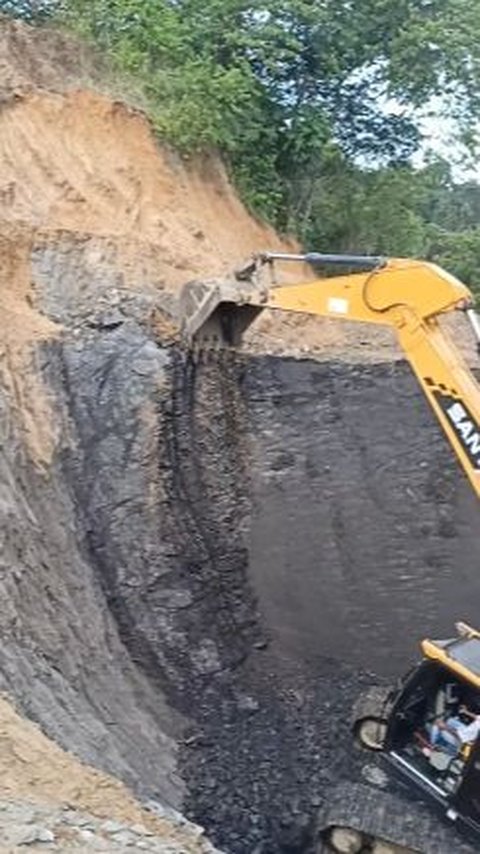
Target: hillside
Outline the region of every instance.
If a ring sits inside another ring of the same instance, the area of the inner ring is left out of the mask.
[[[152,804],[149,809],[141,806],[121,783],[81,763],[73,756],[65,752],[43,735],[37,727],[17,714],[4,697],[0,701],[0,805],[0,851],[10,853],[23,851],[26,844],[33,851],[44,850],[46,842],[50,851],[87,850],[123,851],[130,838],[136,839],[143,849],[168,854],[192,854],[213,852],[213,848],[204,840],[200,829],[188,824],[172,811],[163,810],[163,819],[161,806]]]
[[[62,262],[74,267],[78,259],[107,269],[100,286],[101,273],[81,289],[82,301],[100,297],[112,286],[142,291],[147,287],[158,305],[176,313],[170,295],[192,278],[222,276],[255,252],[263,249],[291,251],[293,244],[280,240],[273,231],[250,216],[236,196],[220,162],[211,156],[190,162],[157,145],[146,117],[136,109],[90,89],[78,89],[86,77],[102,90],[107,86],[96,68],[96,61],[81,45],[55,33],[31,30],[6,19],[1,26],[2,109],[0,129],[1,220],[22,230],[22,240],[33,241],[34,254],[44,254],[47,245],[62,243]],[[268,316],[261,320],[250,345],[256,351],[292,352],[298,355],[305,350],[343,355],[356,351],[360,358],[383,358],[396,352],[389,333],[365,331],[359,336],[358,328],[317,321]],[[288,269],[288,280],[309,275],[306,270]]]
[[[7,844],[85,846],[79,850],[137,848],[171,854],[211,851],[198,828],[185,826],[182,814],[203,826],[215,845],[231,854],[304,854],[314,846],[316,813],[339,778],[362,779],[362,758],[350,748],[347,710],[375,674],[391,679],[406,666],[427,621],[444,633],[457,616],[472,620],[479,591],[476,506],[409,371],[388,334],[304,318],[263,317],[251,332],[245,351],[197,359],[179,341],[178,293],[186,280],[222,276],[256,250],[295,247],[245,210],[217,156],[184,158],[159,143],[133,92],[123,99],[100,60],[70,37],[0,19],[0,561],[0,690],[6,699],[0,703],[0,825],[34,824],[33,837]],[[461,849],[452,830],[442,854]]]

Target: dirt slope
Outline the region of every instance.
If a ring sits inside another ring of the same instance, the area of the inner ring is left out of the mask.
[[[206,159],[189,168],[173,154],[158,148],[146,119],[141,113],[93,92],[80,91],[58,94],[39,90],[20,94],[4,104],[0,119],[0,221],[29,225],[33,230],[74,232],[84,239],[93,236],[120,243],[119,252],[137,268],[141,258],[145,276],[159,288],[181,286],[189,277],[218,273],[254,250],[267,246],[280,249],[283,245],[272,231],[250,217],[234,193],[218,161]]]
[[[183,825],[169,818],[160,818],[151,811],[142,808],[127,789],[118,781],[79,762],[74,756],[63,751],[43,734],[38,727],[18,716],[6,698],[0,698],[0,801],[4,803],[1,813],[3,817],[7,804],[28,802],[28,809],[35,806],[39,809],[81,811],[94,818],[141,826],[147,834],[178,847],[174,851],[184,851],[189,854],[198,854],[212,850],[208,843],[200,838],[199,829],[187,823]],[[8,851],[3,845],[5,828],[2,824],[0,831],[0,851]],[[117,850],[113,844],[111,850]]]
[[[227,851],[279,850],[287,826],[301,838],[341,758],[338,735],[328,729],[350,704],[356,683],[342,674],[340,689],[328,668],[313,684],[320,694],[299,714],[305,675],[300,673],[298,695],[277,665],[275,643],[268,666],[261,664],[265,643],[256,609],[258,595],[246,545],[253,457],[258,446],[258,484],[271,483],[279,511],[272,510],[272,529],[283,529],[297,561],[294,527],[308,544],[312,539],[294,520],[303,508],[290,473],[295,464],[310,507],[315,507],[310,480],[326,485],[323,506],[331,517],[332,533],[321,540],[341,599],[360,540],[352,534],[350,551],[343,548],[345,519],[359,520],[364,507],[350,506],[352,472],[349,455],[335,445],[344,418],[346,442],[360,460],[355,477],[372,492],[373,509],[390,541],[389,467],[368,462],[368,442],[351,430],[354,393],[358,383],[354,365],[343,396],[343,365],[339,382],[312,374],[311,387],[272,364],[271,404],[263,382],[245,384],[246,362],[196,366],[181,349],[162,346],[175,327],[166,317],[182,284],[192,277],[217,276],[257,249],[291,247],[249,215],[235,195],[221,165],[213,159],[187,163],[157,145],[144,114],[84,85],[91,60],[65,37],[4,22],[0,24],[0,330],[0,597],[0,685],[43,730],[84,760],[123,779],[139,793],[185,809],[215,829],[219,842]],[[388,360],[398,355],[389,338],[339,325],[265,317],[254,347],[349,361]],[[5,753],[11,797],[34,797],[39,788],[56,798],[60,777],[77,780],[80,773],[15,723],[6,727]],[[452,526],[440,526],[458,496],[452,476],[453,499],[444,502],[442,447],[426,442],[439,459],[432,487],[423,477],[424,456],[411,456],[419,471],[418,502],[438,494],[439,516],[430,523],[452,538]],[[298,437],[318,436],[318,462],[309,448],[286,454],[296,422],[287,406],[299,415]],[[97,776],[80,781],[78,806],[96,813]],[[344,459],[346,498],[325,476]],[[245,406],[259,406],[259,429],[247,436]],[[425,558],[427,585],[446,551]],[[257,562],[275,569],[270,541]],[[400,480],[394,502],[412,507]],[[278,423],[286,428],[272,449],[270,430]],[[334,447],[326,457],[321,421]],[[370,489],[376,476],[388,480],[381,490]],[[35,746],[25,766],[25,737]],[[111,795],[118,810],[127,809],[122,796]],[[267,443],[273,457],[264,452],[257,438]],[[283,514],[282,494],[292,497]],[[469,516],[459,503],[460,523]],[[315,619],[321,624],[322,595]],[[379,597],[393,601],[379,585]]]
[[[173,305],[170,296],[187,280],[196,276],[220,274],[258,248],[284,246],[273,232],[250,217],[236,196],[220,163],[209,158],[191,167],[168,150],[159,150],[145,115],[102,94],[72,88],[85,80],[95,81],[96,62],[82,45],[63,35],[47,30],[37,31],[0,16],[0,323],[3,345],[3,381],[10,391],[33,456],[42,464],[50,458],[56,430],[45,393],[30,366],[32,358],[31,343],[58,337],[62,333],[57,302],[66,300],[75,309],[104,296],[110,301],[111,291],[150,292],[152,304]],[[72,273],[66,283],[65,267]]]
[[[104,263],[116,270],[116,286],[138,289],[153,288],[161,305],[171,306],[168,296],[190,279],[221,276],[255,251],[265,249],[289,251],[296,247],[253,218],[238,199],[219,160],[206,157],[188,163],[170,150],[159,148],[145,114],[119,100],[94,92],[91,87],[105,88],[106,71],[98,72],[98,58],[68,36],[47,30],[37,31],[0,17],[0,95],[3,101],[0,116],[0,223],[19,224],[30,233],[33,251],[38,243],[65,241],[67,233],[72,236],[65,251],[72,256],[77,248],[89,244],[92,264]],[[362,325],[264,313],[247,343],[250,349],[266,352],[313,353],[319,358],[339,358],[358,361],[384,361],[401,356],[392,333]],[[468,354],[473,350],[468,331],[462,323],[454,325],[457,339],[465,339]],[[281,277],[303,279],[308,273],[300,266],[279,272]],[[80,89],[88,81],[91,88]]]
[[[63,240],[72,235],[66,254],[88,244],[93,263],[104,263],[117,270],[117,285],[139,289],[151,287],[165,306],[165,292],[176,292],[188,279],[223,275],[253,252],[264,249],[291,251],[295,244],[279,239],[273,230],[255,220],[239,201],[219,161],[208,157],[188,163],[169,150],[159,148],[144,114],[95,91],[75,88],[88,78],[94,79],[95,62],[75,43],[56,33],[41,34],[19,25],[0,19],[0,67],[3,73],[0,89],[4,104],[0,115],[0,223],[16,224],[28,229],[34,244]],[[397,354],[390,334],[337,324],[298,317],[291,319],[266,314],[260,321],[250,344],[252,349],[299,354],[306,350],[364,358],[387,357]],[[289,269],[288,277],[305,278],[305,271]]]
[[[19,91],[30,91],[37,87],[67,90],[72,85],[78,86],[80,81],[89,81],[99,86],[105,78],[105,71],[102,67],[101,58],[93,55],[89,48],[67,35],[48,28],[36,29],[27,26],[0,13],[0,86],[2,100]]]

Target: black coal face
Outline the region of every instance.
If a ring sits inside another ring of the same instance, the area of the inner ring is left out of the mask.
[[[376,670],[389,675],[405,666],[420,634],[445,632],[458,615],[470,620],[480,587],[479,552],[473,529],[476,507],[405,366],[355,366],[283,359],[227,356],[197,364],[181,351],[159,349],[133,322],[65,344],[56,357],[77,443],[62,459],[85,534],[85,547],[131,660],[190,722],[181,747],[180,765],[188,790],[186,809],[229,854],[306,851],[311,840],[312,817],[337,778],[357,773],[348,735],[349,708],[362,686],[372,680],[361,672]]]
[[[252,521],[249,545],[250,561],[249,570],[263,613],[282,653],[302,662],[314,661],[319,653],[391,676],[399,673],[417,653],[417,640],[425,636],[449,637],[455,620],[464,614],[475,623],[480,591],[478,521],[478,503],[408,366],[403,363],[384,365],[355,365],[266,358],[250,362],[245,381],[251,440]]]

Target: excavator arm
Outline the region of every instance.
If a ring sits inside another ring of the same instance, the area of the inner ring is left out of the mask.
[[[472,294],[466,286],[436,265],[422,261],[373,257],[308,254],[304,255],[286,255],[278,253],[266,253],[256,257],[246,270],[240,272],[235,282],[192,283],[186,286],[182,295],[182,308],[185,336],[189,343],[198,343],[202,346],[238,346],[246,329],[263,309],[267,308],[388,326],[395,330],[402,349],[476,493],[480,498],[480,386],[448,334],[440,325],[438,317],[456,309],[463,309],[472,324],[478,342],[480,338],[480,324],[474,311]],[[263,284],[260,273],[265,265],[272,265],[275,260],[288,260],[333,266],[356,267],[359,271],[294,285]]]

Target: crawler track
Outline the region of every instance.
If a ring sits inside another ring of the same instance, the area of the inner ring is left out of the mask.
[[[435,812],[417,801],[409,801],[394,793],[359,783],[342,783],[334,788],[327,804],[318,817],[318,841],[317,852],[336,851],[329,841],[335,828],[350,829],[358,832],[359,846],[355,847],[352,834],[351,848],[335,849],[342,854],[356,854],[360,852],[397,852],[401,854],[453,854],[474,854],[475,849],[466,843],[461,843],[453,829],[442,822]]]

